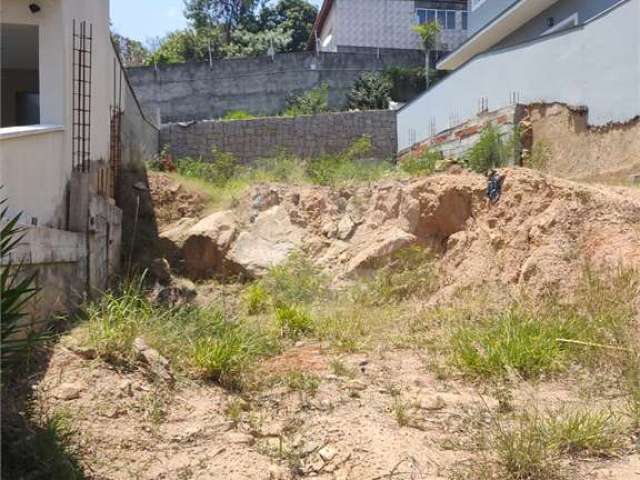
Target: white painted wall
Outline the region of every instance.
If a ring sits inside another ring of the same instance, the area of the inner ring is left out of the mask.
[[[72,32],[73,18],[78,22],[85,20],[93,25],[92,109],[91,120],[91,160],[109,159],[110,125],[110,107],[113,95],[113,67],[116,56],[110,40],[109,27],[109,0],[40,0],[41,11],[35,14],[30,13],[27,2],[23,0],[1,0],[0,5],[0,18],[2,23],[39,25],[40,97],[41,123],[62,127],[62,131],[17,136],[10,134],[9,129],[0,129],[0,184],[5,185],[1,196],[9,198],[13,210],[22,210],[27,218],[35,216],[40,226],[62,227],[65,222],[66,187],[72,171],[72,138],[73,47]],[[122,106],[125,110],[128,96],[123,93]],[[137,108],[135,102],[131,102],[130,108]],[[126,89],[126,81],[121,84]]]
[[[617,7],[582,26],[509,48],[484,53],[476,57],[398,112],[398,149],[402,150],[429,137],[429,123],[434,120],[436,133],[476,116],[480,97],[487,97],[490,111],[509,105],[511,92],[518,92],[520,103],[559,101],[575,105],[583,105],[589,108],[589,123],[597,125],[613,121],[626,121],[640,114],[640,0],[628,0]]]

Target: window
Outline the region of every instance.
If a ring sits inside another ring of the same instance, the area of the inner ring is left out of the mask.
[[[416,10],[416,15],[418,23],[429,23],[437,21],[442,30],[456,30],[456,11],[454,10],[419,9]]]
[[[1,118],[0,127],[6,127],[40,124],[39,73],[39,52],[38,27],[33,25],[1,24],[1,43],[2,47],[1,60]]]
[[[447,11],[446,14],[446,28],[449,30],[455,30],[456,26],[455,18],[456,14],[454,11]]]
[[[462,11],[462,29],[464,30],[468,30],[468,12],[464,11],[463,13]]]

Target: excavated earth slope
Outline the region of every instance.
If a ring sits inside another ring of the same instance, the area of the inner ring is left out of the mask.
[[[484,196],[486,181],[483,176],[459,170],[408,181],[384,181],[364,186],[338,188],[268,184],[255,186],[234,209],[215,213],[202,219],[185,218],[162,229],[161,238],[173,267],[194,279],[233,275],[258,277],[296,250],[302,250],[338,281],[343,281],[367,271],[369,266],[395,251],[414,244],[425,244],[438,253],[442,287],[437,297],[446,298],[463,288],[490,283],[512,287],[524,287],[534,295],[549,289],[571,292],[586,263],[598,269],[609,266],[640,267],[640,190],[578,184],[521,168],[508,168],[500,171],[506,176],[501,200],[490,208]]]

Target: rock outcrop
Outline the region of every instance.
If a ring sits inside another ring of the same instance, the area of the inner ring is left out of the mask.
[[[272,266],[281,263],[293,250],[302,250],[336,279],[348,279],[367,269],[389,254],[413,244],[429,245],[438,255],[443,295],[452,295],[461,288],[492,282],[513,286],[525,286],[535,294],[550,288],[571,288],[586,261],[596,266],[619,265],[640,267],[640,191],[580,184],[551,177],[528,169],[508,168],[502,196],[497,204],[489,206],[484,196],[486,181],[483,176],[463,171],[440,174],[408,181],[385,181],[369,185],[335,189],[317,186],[256,185],[233,210],[215,213],[199,221],[184,220],[161,233],[163,241],[182,257],[184,274],[197,279],[232,273],[252,277],[260,277]]]

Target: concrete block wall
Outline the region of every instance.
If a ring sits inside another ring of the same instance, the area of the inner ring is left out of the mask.
[[[330,113],[292,118],[284,117],[273,117],[250,120],[226,121],[206,121],[183,124],[176,123],[164,125],[161,131],[161,144],[169,147],[174,158],[187,157],[198,157],[209,158],[213,148],[232,154],[242,163],[250,163],[258,159],[273,156],[282,151],[301,157],[310,157],[341,152],[363,135],[370,136],[373,146],[373,155],[378,158],[389,158],[395,156],[396,144],[396,119],[394,111],[365,111]]]
[[[329,88],[329,103],[332,108],[340,109],[355,80],[364,72],[379,71],[392,66],[415,68],[424,66],[424,54],[417,50],[396,50],[392,52],[368,53],[326,53],[300,52],[275,55],[273,59],[268,56],[249,58],[218,60],[211,63],[165,65],[154,67],[136,67],[128,69],[130,82],[145,111],[154,119],[158,114],[163,123],[221,118],[227,111],[240,110],[257,115],[275,115],[284,110],[288,96],[301,94],[326,82]]]

